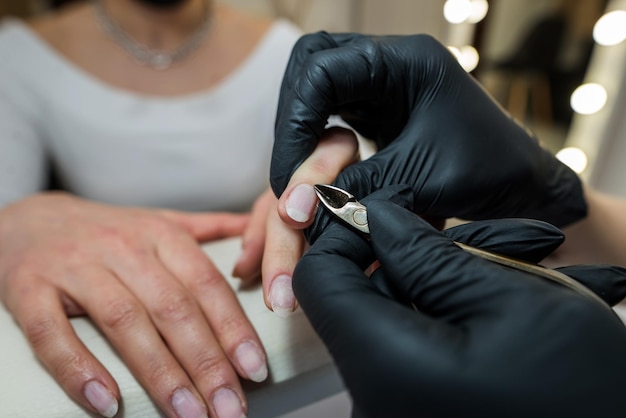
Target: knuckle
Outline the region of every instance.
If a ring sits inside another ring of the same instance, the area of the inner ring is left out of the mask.
[[[413,38],[416,43],[421,46],[439,46],[440,42],[435,39],[432,35],[428,34],[415,34],[417,35],[413,35]]]
[[[143,227],[150,231],[157,236],[162,235],[169,235],[173,233],[176,229],[175,224],[165,217],[158,215],[153,216],[145,216],[142,220]]]
[[[55,320],[51,317],[45,315],[41,315],[25,323],[23,327],[23,331],[32,347],[36,350],[44,346],[53,339],[57,332],[58,326]]]
[[[175,373],[171,363],[165,360],[160,356],[153,353],[154,354],[148,354],[144,360],[146,365],[146,375],[147,381],[152,385],[159,385],[170,380]]]
[[[189,285],[190,290],[195,294],[201,295],[205,295],[209,294],[214,293],[217,286],[222,285],[225,281],[222,275],[218,272],[207,269],[201,274],[195,276],[195,278],[190,280]]]
[[[120,254],[127,254],[138,255],[137,235],[129,232],[128,230],[124,230],[117,227],[113,227],[106,225],[96,226],[96,230],[94,233],[94,241],[98,242],[103,245],[105,245]]]
[[[441,44],[436,38],[429,34],[417,34],[413,35],[409,38],[409,41],[416,50],[420,50],[427,51],[433,54],[444,56],[450,55],[448,49]]]
[[[305,76],[302,81],[309,83],[312,80],[325,80],[331,78],[327,68],[329,64],[329,61],[326,54],[314,54],[306,57],[303,63],[304,72]],[[305,86],[312,88],[315,93],[320,94],[315,87],[316,82],[310,85],[305,84]]]
[[[334,45],[329,35],[322,32],[315,33],[306,34],[300,37],[294,46],[293,50],[294,54],[309,54],[319,49],[323,49],[332,48]]]
[[[65,387],[80,380],[84,372],[90,366],[88,357],[83,353],[70,347],[65,344],[58,344],[59,334],[59,327],[55,320],[47,316],[42,316],[27,323],[24,327],[24,332],[33,349],[37,354],[53,376],[61,385]]]
[[[243,315],[231,314],[220,320],[215,326],[217,334],[225,340],[236,340],[235,336],[239,335],[247,329],[248,323],[247,318]],[[230,338],[223,338],[227,336]]]
[[[141,243],[148,232],[150,236],[167,236],[171,234],[174,229],[174,225],[163,216],[155,215],[151,214],[147,215],[140,214],[132,218],[132,224],[123,228],[116,225],[101,225],[96,227],[95,239],[105,243],[120,252],[140,255],[147,251]]]
[[[219,352],[203,352],[202,355],[197,358],[194,363],[195,364],[193,372],[196,379],[199,379],[206,376],[213,380],[219,379],[220,377],[225,375],[229,366],[226,359]]]
[[[102,315],[102,322],[105,328],[116,330],[124,330],[129,328],[136,324],[142,315],[143,309],[139,304],[140,303],[131,300],[124,299],[105,304],[106,308]]]
[[[51,368],[51,372],[62,385],[67,385],[77,377],[82,375],[81,371],[85,369],[86,360],[83,356],[76,352],[68,352],[59,358]]]
[[[195,302],[189,293],[181,291],[175,291],[168,290],[158,299],[159,303],[151,310],[156,320],[168,323],[174,323],[185,322],[191,318],[195,310]]]

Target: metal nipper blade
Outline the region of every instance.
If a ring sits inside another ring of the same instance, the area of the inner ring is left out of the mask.
[[[367,216],[366,207],[357,201],[355,197],[349,193],[341,189],[334,186],[317,184],[314,187],[316,193],[325,208],[351,226],[361,232],[369,235],[369,229],[367,221]]]

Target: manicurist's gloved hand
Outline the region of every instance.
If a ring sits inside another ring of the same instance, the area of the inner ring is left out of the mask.
[[[368,206],[371,243],[337,222],[331,223],[299,263],[294,274],[294,292],[310,321],[329,349],[353,399],[358,417],[484,417],[622,417],[626,408],[623,385],[626,374],[626,328],[611,310],[592,299],[532,275],[495,264],[468,254],[453,244],[454,240],[524,259],[536,261],[555,249],[562,239],[559,231],[544,222],[515,220],[479,221],[440,233],[409,211],[395,204],[378,192],[379,196],[361,200]],[[564,268],[563,272],[587,285],[611,305],[626,294],[626,270],[615,267],[580,266]],[[362,271],[375,257],[382,265],[369,279]]]
[[[271,185],[276,195],[281,197],[279,204],[280,217],[294,228],[308,226],[313,218],[315,198],[310,187],[300,187],[294,195],[295,182],[289,182],[293,173],[315,148],[330,115],[338,114],[363,136],[375,141],[378,151],[373,157],[346,169],[334,183],[360,198],[382,187],[395,184],[410,184],[415,192],[414,210],[420,214],[438,218],[457,217],[474,220],[513,217],[535,218],[563,227],[585,216],[586,207],[579,179],[576,174],[540,146],[536,138],[510,117],[455,60],[446,47],[427,35],[383,37],[373,37],[356,34],[329,34],[324,32],[304,36],[295,46],[283,81],[275,130],[275,141],[271,169]],[[321,232],[322,227],[314,227],[314,234]]]

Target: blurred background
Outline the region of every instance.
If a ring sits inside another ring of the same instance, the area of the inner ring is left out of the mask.
[[[621,161],[626,155],[626,124],[622,116],[626,103],[622,103],[626,59],[626,0],[419,0],[219,0],[257,15],[288,18],[307,32],[322,30],[338,32],[349,31],[377,34],[400,34],[429,33],[451,48],[465,69],[477,78],[494,97],[515,117],[535,132],[544,145],[577,171],[589,183],[601,190],[626,196],[626,186]],[[0,0],[0,16],[12,15],[22,17],[32,16],[77,0]]]
[[[322,30],[337,32],[351,31],[373,34],[402,34],[429,33],[449,47],[464,68],[479,80],[492,95],[515,117],[535,132],[545,146],[581,175],[584,180],[599,190],[626,197],[626,120],[625,116],[626,49],[626,0],[333,0],[220,0],[256,15],[288,18],[307,32]],[[42,13],[75,0],[0,0],[0,17],[13,16],[24,18]],[[303,418],[324,416],[350,417],[349,398],[343,393],[282,418]]]

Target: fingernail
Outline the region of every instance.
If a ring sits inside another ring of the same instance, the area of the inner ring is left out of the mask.
[[[234,391],[226,388],[219,388],[213,397],[213,406],[218,418],[244,418],[247,416],[244,412],[242,402]]]
[[[112,394],[106,387],[96,380],[92,380],[85,385],[84,390],[84,396],[93,407],[103,416],[109,418],[114,417],[118,411],[118,402]]]
[[[305,222],[309,220],[314,210],[317,203],[317,198],[313,186],[306,184],[300,184],[292,190],[286,202],[286,210],[289,217],[295,221],[300,222]]]
[[[246,341],[238,346],[235,352],[235,355],[240,366],[251,381],[258,382],[264,381],[268,375],[268,370],[265,359],[257,345],[250,341]]]
[[[171,404],[179,418],[207,418],[208,416],[207,412],[203,404],[193,395],[189,389],[185,388],[180,388],[172,396]]]
[[[280,317],[286,317],[290,315],[295,308],[295,297],[292,288],[292,280],[290,276],[286,275],[280,275],[274,279],[271,285],[269,296],[271,307],[275,314]]]

